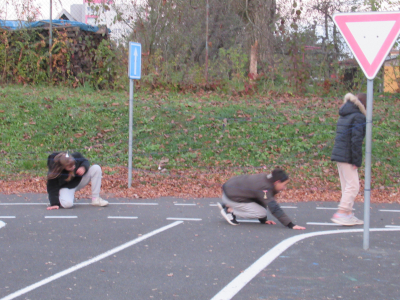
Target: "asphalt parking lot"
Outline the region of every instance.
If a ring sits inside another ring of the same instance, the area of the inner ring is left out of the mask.
[[[79,201],[73,209],[46,211],[47,199],[45,194],[0,195],[0,300],[11,299],[369,299],[400,299],[400,287],[398,271],[400,260],[400,205],[392,204],[371,205],[370,250],[363,250],[363,226],[347,228],[333,224],[330,220],[337,203],[325,202],[283,203],[282,207],[295,223],[307,227],[304,231],[291,230],[279,225],[263,225],[242,220],[240,226],[231,226],[221,216],[216,206],[217,199],[180,199],[172,198],[150,199],[109,199],[110,206],[102,208],[90,206],[86,200]],[[356,216],[363,218],[363,204],[358,203],[355,207]]]

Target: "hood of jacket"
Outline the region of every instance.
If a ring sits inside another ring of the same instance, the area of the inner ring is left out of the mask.
[[[361,102],[357,97],[350,93],[349,93],[345,95],[344,99],[344,103],[341,108],[340,107],[339,113],[341,116],[345,116],[353,113],[360,112],[365,116],[366,116],[366,110],[364,106]]]

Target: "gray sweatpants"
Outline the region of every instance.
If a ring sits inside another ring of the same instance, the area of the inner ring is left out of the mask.
[[[100,165],[91,165],[87,173],[83,176],[79,184],[76,188],[71,189],[65,188],[60,189],[59,195],[59,199],[60,203],[63,208],[72,208],[74,201],[74,195],[76,191],[78,191],[87,185],[90,180],[91,184],[92,194],[92,198],[99,197],[101,185],[102,171]]]
[[[267,215],[267,211],[265,208],[258,204],[254,202],[247,203],[235,202],[231,200],[223,193],[222,198],[222,202],[226,205],[233,209],[233,213],[238,217],[240,217],[246,219],[261,219],[266,217]]]

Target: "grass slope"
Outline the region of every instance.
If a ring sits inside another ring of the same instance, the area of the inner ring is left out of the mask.
[[[335,165],[330,159],[339,107],[342,103],[342,95],[325,99],[320,97],[298,98],[286,96],[262,96],[240,97],[224,96],[214,93],[180,94],[165,92],[138,92],[134,97],[133,165],[137,172],[156,175],[160,165],[163,170],[163,176],[183,176],[186,180],[195,179],[190,173],[215,174],[228,171],[229,176],[244,173],[266,171],[278,166],[289,170],[295,188],[338,188],[338,177]],[[8,181],[22,175],[31,176],[43,176],[46,172],[46,158],[52,151],[67,150],[81,152],[93,162],[108,167],[106,174],[112,175],[127,167],[128,153],[129,95],[125,93],[56,87],[36,87],[12,85],[0,88],[0,142],[1,164],[0,179]],[[397,187],[399,176],[399,120],[398,100],[395,95],[375,95],[374,105],[373,152],[373,188]],[[133,179],[145,184],[142,174]]]

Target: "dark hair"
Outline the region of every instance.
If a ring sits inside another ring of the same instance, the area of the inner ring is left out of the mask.
[[[288,180],[289,178],[285,171],[281,169],[277,168],[273,170],[272,173],[271,181],[274,182],[279,181],[283,182]]]
[[[367,95],[364,93],[361,93],[357,94],[357,96],[358,100],[362,103],[365,108],[367,108]]]

